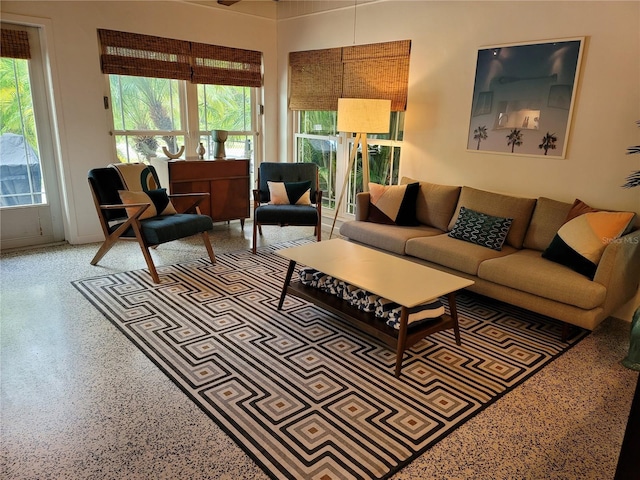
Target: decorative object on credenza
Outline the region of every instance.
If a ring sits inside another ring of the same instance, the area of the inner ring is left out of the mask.
[[[181,157],[185,150],[185,146],[183,144],[176,153],[171,153],[164,145],[162,148],[163,152],[167,158],[175,160]]]
[[[560,158],[565,157],[584,43],[584,36],[565,39],[484,47],[478,50],[475,79],[468,135],[467,149],[471,151],[536,156],[552,156]],[[554,132],[555,143],[540,143],[539,131]],[[479,129],[483,126],[488,128],[487,137],[479,137]],[[508,141],[504,142],[501,130],[507,132]],[[513,137],[515,131],[520,135]]]
[[[621,362],[624,367],[634,370],[640,371],[640,306],[635,311],[631,325],[630,338],[630,344],[627,357]]]
[[[368,156],[367,133],[388,133],[390,126],[391,100],[379,99],[345,98],[339,98],[337,113],[337,130],[341,132],[356,133],[347,170],[338,202],[336,207],[330,235],[331,238],[344,195],[356,158],[358,147],[361,143],[362,161],[362,175],[363,191],[368,191],[369,177],[369,165]]]
[[[214,142],[214,159],[223,159],[226,157],[225,146],[224,144],[228,137],[228,131],[224,130],[212,130],[211,135]]]
[[[204,160],[204,156],[206,152],[206,150],[203,144],[203,142],[200,142],[198,147],[197,147],[196,151],[198,155],[198,159],[200,160]]]

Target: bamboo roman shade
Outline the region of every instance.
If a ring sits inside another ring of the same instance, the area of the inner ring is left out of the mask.
[[[28,33],[22,30],[0,29],[0,36],[1,40],[0,45],[0,56],[9,58],[30,59],[31,57],[28,37]]]
[[[258,87],[262,85],[261,63],[262,57],[261,52],[191,42],[192,66],[192,83]]]
[[[348,98],[390,99],[392,111],[406,111],[411,40],[399,41],[302,52],[291,52],[289,57],[290,65],[290,94],[289,107],[293,110],[337,110],[337,98]]]
[[[132,33],[98,29],[101,48],[102,73],[188,80],[192,83],[260,87],[262,83],[261,65],[262,57],[261,52],[238,49]]]
[[[337,110],[337,99],[341,96],[343,68],[342,61],[342,48],[337,48],[330,49],[296,52],[291,52],[289,57],[290,69],[290,95],[289,108],[293,110]]]
[[[98,30],[101,46],[101,58],[102,72],[106,74],[113,74],[189,80],[191,76],[190,55],[190,42],[132,33],[107,30]]]
[[[400,41],[374,44],[348,47],[343,48],[343,62],[344,68],[343,77],[342,98],[390,99],[392,111],[405,111],[407,103],[409,64],[411,40]]]

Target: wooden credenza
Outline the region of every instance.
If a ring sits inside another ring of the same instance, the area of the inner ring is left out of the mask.
[[[250,216],[250,161],[246,159],[234,159],[230,160],[178,160],[168,162],[169,189],[171,194],[205,192],[210,194],[209,201],[200,204],[201,213],[211,216],[214,222],[228,221],[238,219],[244,228],[244,220]],[[174,204],[179,204],[179,200],[172,200]]]

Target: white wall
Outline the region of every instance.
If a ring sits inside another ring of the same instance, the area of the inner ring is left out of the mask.
[[[412,40],[408,101],[402,157],[402,174],[438,183],[461,184],[533,197],[544,196],[571,202],[577,197],[597,207],[640,211],[640,189],[620,189],[628,172],[640,169],[640,155],[626,156],[626,147],[640,143],[640,129],[634,124],[640,117],[640,2],[487,2],[384,1],[357,6],[355,44],[361,44],[406,39]],[[466,151],[477,51],[479,46],[587,36],[566,159],[515,156]],[[280,80],[285,77],[288,52],[354,44],[354,15],[353,8],[278,22],[278,60]],[[280,121],[287,120],[284,90],[280,96]],[[280,131],[281,141],[287,137]],[[280,142],[283,150],[288,144]],[[290,155],[290,149],[281,155]]]
[[[42,2],[32,1],[25,2],[3,1],[0,5],[3,21],[25,20],[38,24],[38,18],[45,18],[50,27],[49,37],[54,41],[48,47],[54,58],[53,84],[56,91],[55,105],[61,134],[59,167],[65,193],[66,220],[65,231],[69,243],[87,243],[103,239],[87,183],[87,173],[89,169],[106,165],[117,160],[112,138],[109,134],[109,112],[103,108],[103,96],[108,93],[104,75],[100,72],[100,62],[97,29],[104,28],[261,51],[265,70],[265,134],[263,138],[265,154],[275,157],[277,136],[273,127],[277,119],[276,38],[275,20],[240,14],[218,9],[176,2],[88,1],[66,2],[46,1]]]

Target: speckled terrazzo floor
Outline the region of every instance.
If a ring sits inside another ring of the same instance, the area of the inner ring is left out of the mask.
[[[73,288],[69,281],[120,271],[146,268],[137,244],[121,242],[95,267],[88,264],[99,244],[75,246],[64,245],[1,253],[0,258],[1,479],[266,479],[266,474],[153,364]],[[429,451],[392,478],[398,479],[612,479],[638,374],[623,367],[618,363],[627,353],[629,323],[609,318],[592,334],[552,364],[446,437]],[[250,248],[251,223],[242,231],[237,223],[215,225],[212,239],[216,253]],[[158,265],[175,263],[206,255],[198,239],[161,246],[152,253]],[[309,228],[264,227],[263,244],[313,236]]]

